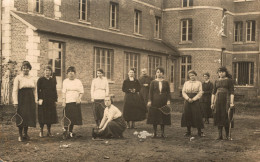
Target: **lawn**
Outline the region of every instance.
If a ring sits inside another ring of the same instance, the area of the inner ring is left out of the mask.
[[[172,125],[166,128],[167,139],[160,138],[154,139],[150,137],[140,140],[133,132],[147,131],[152,134],[152,126],[146,124],[146,121],[136,123],[137,129],[127,129],[124,133],[124,139],[92,140],[91,134],[91,130],[95,125],[92,113],[91,104],[82,104],[83,126],[75,126],[74,130],[76,137],[72,139],[62,140],[62,129],[61,124],[55,124],[52,128],[52,133],[56,136],[39,138],[39,126],[36,128],[29,128],[30,141],[22,142],[17,142],[18,134],[17,127],[10,120],[14,112],[13,108],[5,106],[1,110],[1,130],[0,139],[1,143],[0,150],[0,158],[4,161],[55,161],[105,161],[118,162],[131,161],[135,162],[144,161],[211,161],[260,161],[260,100],[255,100],[236,102],[235,127],[232,131],[233,141],[223,140],[219,141],[215,140],[217,136],[217,128],[213,126],[213,122],[210,118],[210,124],[205,124],[204,132],[206,137],[198,138],[196,129],[192,129],[193,140],[183,135],[187,129],[180,127],[181,115],[183,107],[183,101],[179,100],[174,100],[171,105],[172,109],[171,118],[172,116]],[[62,116],[62,109],[59,105],[57,109],[60,120]],[[118,101],[115,105],[122,109],[123,103]]]

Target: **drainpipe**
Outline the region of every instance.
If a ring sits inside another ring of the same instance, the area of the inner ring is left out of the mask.
[[[224,55],[224,51],[227,49],[225,48],[221,48],[221,66],[224,66],[224,59],[225,61]]]

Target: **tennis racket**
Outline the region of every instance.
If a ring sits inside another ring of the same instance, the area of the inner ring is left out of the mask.
[[[164,106],[159,108],[158,109],[165,115],[170,115],[171,111],[171,108],[167,105]]]
[[[63,127],[69,127],[71,125],[71,121],[66,115],[66,110],[64,106],[63,112],[63,116],[60,122],[63,129],[65,128]]]
[[[16,123],[16,126],[20,126],[23,122],[23,120],[22,116],[18,113],[18,109],[16,109],[16,111],[14,115],[12,116],[11,121],[12,123]]]

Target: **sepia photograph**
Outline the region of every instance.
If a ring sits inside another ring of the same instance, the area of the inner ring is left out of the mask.
[[[121,162],[184,162],[189,161],[202,162],[260,162],[260,0],[0,0],[0,156],[0,162]]]

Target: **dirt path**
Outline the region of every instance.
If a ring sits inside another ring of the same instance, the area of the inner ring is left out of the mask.
[[[256,129],[260,130],[260,109],[247,110],[239,113],[235,116],[235,127],[232,131],[234,140],[230,141],[224,140],[220,141],[214,140],[217,136],[217,128],[213,127],[211,118],[211,124],[206,124],[204,130],[206,137],[200,138],[196,136],[196,130],[192,128],[192,133],[195,139],[190,142],[190,138],[182,137],[186,129],[180,127],[180,122],[181,116],[182,102],[173,103],[172,121],[172,125],[166,128],[167,139],[153,139],[149,137],[141,142],[138,137],[132,134],[136,131],[141,131],[145,130],[152,133],[152,126],[145,123],[145,121],[136,123],[138,129],[134,130],[129,129],[124,132],[125,139],[121,140],[112,140],[94,141],[91,137],[91,128],[95,126],[90,105],[82,105],[83,122],[84,126],[75,127],[76,138],[64,141],[61,137],[62,130],[60,124],[54,124],[52,130],[55,137],[50,137],[38,138],[39,126],[36,128],[29,128],[29,133],[31,140],[27,142],[17,142],[18,132],[14,124],[8,122],[13,113],[12,108],[3,108],[2,115],[0,140],[0,158],[4,161],[82,161],[109,161],[113,162],[118,161],[147,161],[151,162],[156,161],[244,161],[260,161],[260,133],[254,133]],[[116,103],[118,107],[122,108],[122,103]],[[61,109],[59,106],[58,113],[61,117]]]

